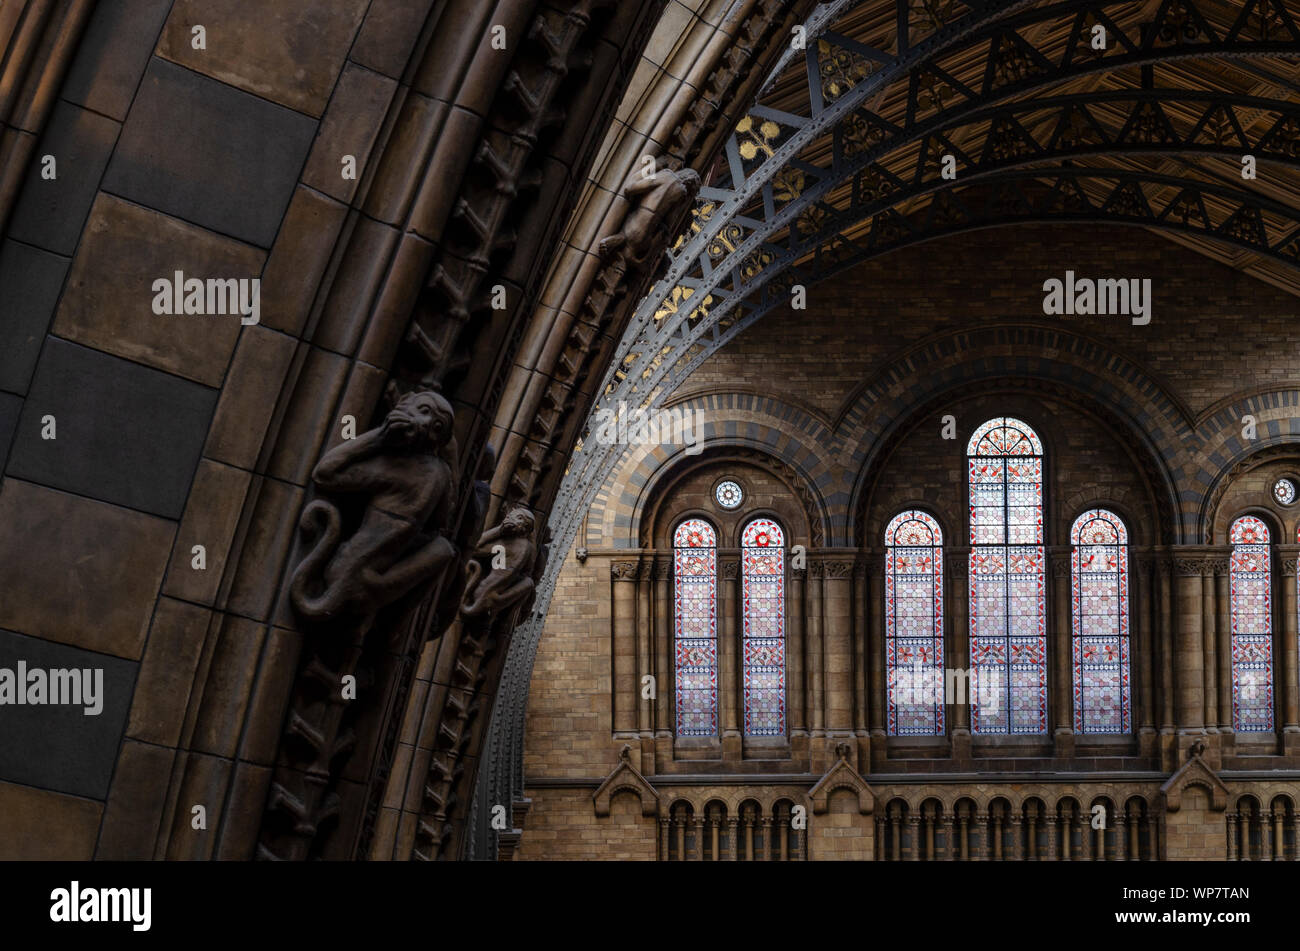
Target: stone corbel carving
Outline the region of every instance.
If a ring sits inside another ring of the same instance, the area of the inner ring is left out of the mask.
[[[313,480],[321,496],[306,506],[299,525],[311,546],[293,574],[290,589],[291,604],[303,617],[319,621],[354,618],[366,621],[454,561],[458,550],[446,536],[454,491],[456,454],[453,432],[453,412],[449,403],[435,392],[425,391],[407,394],[392,408],[381,425],[326,452],[313,472]],[[361,507],[356,527],[345,536],[343,511],[350,501]]]
[[[677,170],[662,168],[646,177],[635,176],[623,191],[624,197],[637,202],[629,212],[620,231],[601,240],[598,253],[602,261],[610,262],[618,255],[626,269],[638,271],[653,263],[651,254],[658,248],[666,248],[673,236],[669,230],[677,213],[697,196],[700,186],[699,174],[688,168]]]
[[[528,597],[534,590],[533,568],[537,555],[537,547],[533,539],[536,518],[524,506],[516,506],[509,510],[499,525],[483,533],[468,565],[465,594],[459,611],[463,618],[494,617]]]

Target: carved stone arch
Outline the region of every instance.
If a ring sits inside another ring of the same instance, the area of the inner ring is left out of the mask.
[[[1083,513],[1096,509],[1108,510],[1119,517],[1128,531],[1128,547],[1151,545],[1155,543],[1155,539],[1140,512],[1140,500],[1131,499],[1132,492],[1125,487],[1115,495],[1111,489],[1093,485],[1076,491],[1059,503],[1061,507],[1059,523],[1068,529]],[[1070,544],[1068,533],[1060,538],[1060,545]]]
[[[1264,805],[1264,798],[1258,790],[1251,789],[1242,791],[1231,797],[1229,807],[1231,811],[1240,812],[1243,806],[1252,804],[1262,813]],[[1201,782],[1199,783],[1191,783],[1187,785],[1199,785],[1206,789],[1207,793],[1211,792],[1211,788],[1207,783]]]
[[[792,521],[789,514],[744,503],[734,512],[740,516],[730,537],[718,536],[719,548],[739,548],[738,530],[754,518],[765,516],[774,519],[786,533],[788,544],[810,543],[816,548],[824,534],[819,516],[820,500],[800,471],[763,451],[717,445],[695,457],[658,472],[645,493],[646,503],[635,512],[630,530],[635,528],[638,547],[645,549],[662,547],[672,526],[685,516],[685,509],[668,511],[665,506],[673,491],[681,482],[702,470],[714,470],[718,478],[726,474],[726,464],[730,462],[751,465],[768,473],[789,491],[790,496],[798,501],[797,509],[804,524],[787,524]],[[712,522],[717,520],[714,513],[692,507],[691,512]]]
[[[1205,492],[1198,528],[1198,544],[1226,544],[1226,529],[1239,512],[1230,514],[1219,510],[1225,495],[1239,477],[1261,466],[1280,461],[1293,462],[1300,468],[1300,437],[1277,436],[1265,441],[1258,447],[1238,454],[1234,460],[1222,466],[1213,475],[1209,490]],[[1280,526],[1280,537],[1274,540],[1275,544],[1291,544],[1295,542],[1295,515],[1289,520],[1276,511],[1261,505],[1258,510],[1269,517],[1270,528],[1276,529]]]
[[[1231,796],[1230,792],[1223,782],[1198,753],[1193,753],[1190,757],[1160,788],[1160,802],[1163,812],[1177,812],[1181,806],[1181,796],[1184,789],[1194,785],[1205,789],[1211,810],[1218,812],[1224,811]]]
[[[866,452],[859,468],[850,503],[854,518],[856,545],[871,545],[872,539],[868,520],[874,514],[872,525],[884,515],[874,512],[872,501],[877,483],[884,475],[886,464],[902,441],[921,421],[933,418],[937,410],[955,401],[995,393],[1002,389],[1021,398],[1040,394],[1070,403],[1074,409],[1094,418],[1112,433],[1123,433],[1129,438],[1121,441],[1136,469],[1144,477],[1150,497],[1145,503],[1156,513],[1161,535],[1151,540],[1167,543],[1177,536],[1179,525],[1175,472],[1169,464],[1169,458],[1147,439],[1145,432],[1124,414],[1103,402],[1089,391],[1061,381],[1036,377],[1029,379],[992,378],[986,381],[965,382],[927,394],[925,399],[895,419],[878,441]],[[951,450],[965,462],[965,444],[958,439]],[[1054,502],[1045,495],[1044,504],[1055,507]],[[1133,526],[1144,524],[1143,519],[1129,524]]]
[[[645,514],[653,499],[662,494],[665,480],[674,481],[706,464],[711,465],[729,458],[766,468],[775,477],[788,485],[807,513],[809,532],[815,546],[830,536],[831,514],[824,493],[833,484],[833,475],[824,460],[825,448],[797,430],[782,425],[782,420],[759,415],[744,431],[734,436],[724,435],[713,422],[706,423],[702,450],[697,455],[687,455],[683,447],[668,455],[644,448],[628,454],[591,504],[587,547],[643,547]],[[628,527],[621,530],[615,528],[617,517],[626,518]]]

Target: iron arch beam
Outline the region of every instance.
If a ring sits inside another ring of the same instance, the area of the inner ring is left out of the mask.
[[[840,233],[824,236],[808,263],[770,269],[754,277],[744,294],[728,299],[722,306],[746,307],[746,312],[700,343],[704,346],[672,371],[668,392],[714,352],[770,311],[789,303],[788,293],[770,291],[770,284],[780,276],[793,273],[796,282],[810,286],[887,253],[943,237],[1005,225],[1069,221],[1128,225],[1191,234],[1265,255],[1293,268],[1300,268],[1300,210],[1262,198],[1247,189],[1167,175],[1110,169],[1077,167],[1046,170],[1023,169],[995,174],[988,181],[973,183],[952,192],[985,191],[976,202],[962,202],[955,196],[940,214],[932,205],[919,213],[920,222],[909,222],[888,208],[870,217],[868,229],[859,241],[850,241]],[[1260,224],[1264,210],[1294,223],[1280,239],[1269,241]],[[1179,189],[1163,206],[1152,207],[1140,187],[1144,185]],[[1216,224],[1203,210],[1206,195],[1234,208]],[[1102,199],[1089,199],[1079,183],[1092,180],[1114,183]],[[1051,181],[1050,187],[1024,189],[1021,183]]]
[[[1300,32],[1287,20],[1285,40],[1249,38],[1238,25],[1222,36],[1212,29],[1191,0],[1185,0],[1191,22],[1200,23],[1195,32],[1170,46],[1160,42],[1172,12],[1167,4],[1141,37],[1122,30],[1106,11],[1124,5],[1103,0],[1086,3],[1059,3],[1000,19],[974,32],[964,49],[975,49],[986,43],[984,77],[978,91],[937,67],[935,60],[954,51],[943,47],[909,70],[905,121],[899,125],[860,108],[843,113],[836,121],[830,169],[788,156],[790,165],[816,181],[795,200],[779,205],[771,181],[764,183],[761,205],[726,202],[714,210],[637,312],[601,389],[604,394],[637,401],[655,386],[638,383],[659,351],[647,330],[672,331],[689,313],[672,314],[655,326],[654,316],[669,287],[686,286],[698,300],[719,290],[772,235],[788,228],[805,208],[891,153],[963,121],[978,110],[1094,73],[1190,58],[1256,58],[1300,53]],[[1071,14],[1074,25],[1058,61],[1053,63],[1030,47],[1016,31]],[[1120,53],[1089,60],[1076,59],[1076,49],[1083,41],[1089,19],[1109,25]],[[927,77],[937,77],[963,98],[954,106],[920,118]],[[775,177],[775,152],[753,174],[744,168],[736,134],[728,148],[734,178],[746,174],[746,189],[759,177]],[[880,133],[880,140],[850,155],[844,145],[843,123],[856,120],[866,124],[866,134]],[[735,222],[742,237],[715,261],[708,250],[723,229]],[[834,104],[838,108],[866,86],[879,90],[887,69],[856,86]],[[779,123],[788,117],[756,108],[750,114]],[[781,146],[780,152],[811,128],[806,125]],[[1291,87],[1284,77],[1266,73],[1268,81]],[[716,200],[715,191],[701,192],[706,204]],[[626,370],[623,358],[630,353],[639,355]],[[1008,73],[1024,77],[1004,81]]]

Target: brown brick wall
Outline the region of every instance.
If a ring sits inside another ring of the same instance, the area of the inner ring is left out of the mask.
[[[809,288],[806,311],[774,311],[703,364],[684,385],[685,392],[706,386],[748,389],[834,415],[851,391],[907,348],[934,336],[996,323],[1033,323],[1089,336],[1132,358],[1197,414],[1227,396],[1251,388],[1294,383],[1295,297],[1193,253],[1159,236],[1131,228],[1073,225],[1020,227],[940,240],[895,253]],[[1068,268],[1079,277],[1149,277],[1153,280],[1154,314],[1147,326],[1132,326],[1128,318],[1111,316],[1044,317],[1042,282],[1063,276]],[[1224,333],[1225,325],[1248,332]],[[789,346],[796,333],[801,346]]]

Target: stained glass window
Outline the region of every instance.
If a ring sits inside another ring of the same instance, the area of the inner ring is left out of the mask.
[[[1297,496],[1297,488],[1295,482],[1288,478],[1281,478],[1274,483],[1273,490],[1274,497],[1279,504],[1284,505],[1289,505],[1293,503]]]
[[[911,509],[896,516],[886,528],[885,617],[888,718],[888,734],[892,736],[909,735],[940,735],[944,733],[942,532],[938,524],[928,514]]]
[[[970,584],[971,728],[976,733],[1046,734],[1047,730],[1047,689],[1042,498],[1042,445],[1033,430],[1021,420],[1000,416],[978,427],[968,445],[970,543]]]
[[[677,736],[714,736],[717,732],[718,664],[717,659],[716,562],[716,533],[710,524],[700,519],[687,519],[678,526],[674,534],[674,593],[676,704]]]
[[[1117,515],[1101,508],[1082,513],[1071,528],[1072,574],[1073,713],[1076,733],[1131,733],[1128,540],[1126,526]]]
[[[745,733],[751,736],[783,736],[786,731],[786,710],[784,632],[784,604],[785,590],[784,537],[780,526],[769,518],[757,518],[747,524],[742,533],[743,667],[743,685]]]
[[[730,510],[740,507],[744,497],[743,491],[738,483],[733,480],[724,480],[715,487],[715,499],[722,508]]]
[[[1244,515],[1232,523],[1228,542],[1233,546],[1230,563],[1230,590],[1233,726],[1237,732],[1269,732],[1274,730],[1270,540],[1268,528],[1259,518]]]

